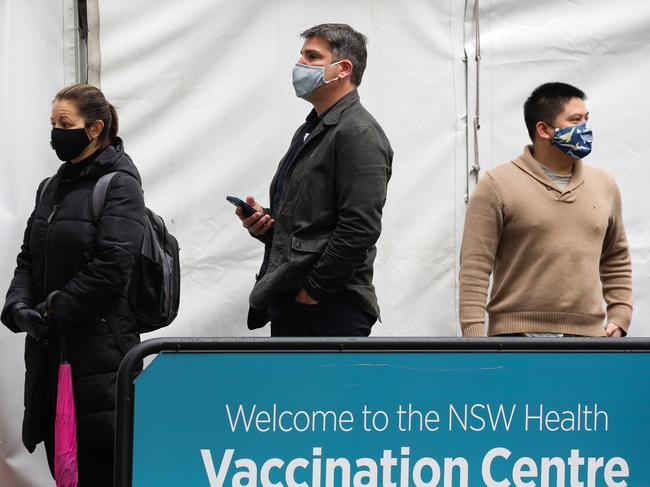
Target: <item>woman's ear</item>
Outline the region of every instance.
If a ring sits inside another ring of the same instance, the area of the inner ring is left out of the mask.
[[[101,134],[104,127],[104,122],[101,120],[97,120],[88,128],[88,132],[91,139],[94,140]]]

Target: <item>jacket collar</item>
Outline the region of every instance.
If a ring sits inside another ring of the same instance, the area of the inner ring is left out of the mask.
[[[322,118],[324,125],[333,125],[337,124],[339,120],[342,113],[350,106],[359,100],[358,91],[355,89],[348,93],[340,99],[329,109],[327,111]]]
[[[534,157],[531,152],[532,146],[528,144],[521,155],[512,161],[512,163],[545,186],[553,189],[564,199],[576,189],[582,185],[585,179],[583,162],[580,158],[576,160],[573,167],[573,173],[567,187],[562,191],[550,177],[546,175],[540,163]]]
[[[293,166],[305,148],[311,141],[325,130],[325,126],[334,125],[338,123],[342,113],[349,107],[359,100],[358,91],[354,89],[339,99],[336,103],[326,110],[320,118],[316,126],[309,134],[298,149],[291,164]],[[318,119],[315,109],[312,109],[307,118],[306,121],[296,133],[294,137],[303,135],[304,126],[311,120]],[[277,188],[278,171],[271,182],[271,200]],[[284,158],[280,164],[284,164]],[[294,138],[292,144],[297,140]],[[284,156],[287,157],[288,153]]]
[[[305,141],[305,144],[300,148],[298,153],[300,153],[305,145],[325,130],[325,127],[335,125],[338,123],[342,113],[349,107],[360,100],[356,88],[344,96],[324,112],[315,128],[314,128]],[[313,117],[317,117],[315,110],[313,108],[307,118],[307,120]]]
[[[62,182],[67,182],[79,179],[93,177],[98,177],[106,173],[116,171],[122,171],[130,174],[138,180],[140,180],[139,174],[128,155],[124,151],[123,143],[120,137],[116,137],[115,141],[110,145],[96,152],[86,160],[78,162],[84,167],[72,177],[66,177],[66,167],[70,162],[63,163],[58,170],[57,175]]]

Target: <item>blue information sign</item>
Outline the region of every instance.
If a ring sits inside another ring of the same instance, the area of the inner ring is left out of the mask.
[[[645,353],[524,353],[439,353],[364,352],[342,353],[161,353],[136,380],[133,449],[133,485],[303,487],[389,486],[393,487],[468,486],[506,487],[511,486],[649,486],[650,402],[650,355]]]

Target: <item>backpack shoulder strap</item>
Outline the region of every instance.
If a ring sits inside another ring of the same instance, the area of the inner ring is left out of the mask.
[[[109,186],[113,177],[117,174],[117,170],[113,172],[110,172],[103,175],[97,180],[93,189],[91,200],[91,211],[93,223],[97,223],[103,210]]]
[[[41,200],[54,176],[51,176],[46,179],[43,185],[39,194],[38,195],[37,206],[40,204]]]

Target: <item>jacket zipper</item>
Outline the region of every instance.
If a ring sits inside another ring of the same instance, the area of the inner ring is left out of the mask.
[[[47,295],[47,284],[48,262],[48,253],[49,245],[50,229],[50,225],[55,214],[58,210],[58,205],[55,204],[52,209],[47,219],[47,226],[45,242],[44,265],[43,286],[43,291],[44,295]]]

